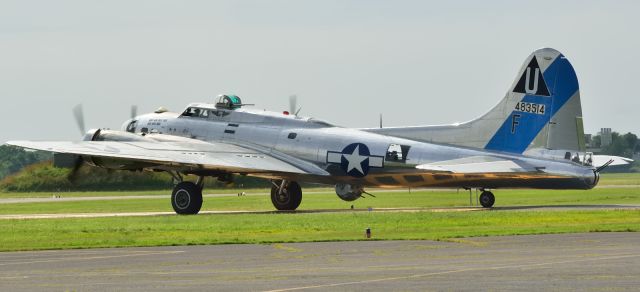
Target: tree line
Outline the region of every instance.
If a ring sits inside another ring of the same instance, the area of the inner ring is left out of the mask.
[[[15,173],[32,164],[52,159],[52,154],[50,153],[38,151],[27,151],[23,149],[6,145],[0,145],[0,179],[3,179],[8,176]]]
[[[619,156],[631,158],[638,152],[638,148],[640,145],[638,145],[638,137],[634,134],[630,132],[622,135],[616,132],[612,132],[612,143],[603,147],[601,144],[603,138],[599,135],[593,136],[593,146],[596,148],[601,148],[600,154],[603,154]]]

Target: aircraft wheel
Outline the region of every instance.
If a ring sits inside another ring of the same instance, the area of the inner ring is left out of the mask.
[[[300,185],[296,182],[293,181],[288,183],[286,187],[280,192],[278,187],[272,185],[271,194],[271,199],[274,206],[277,210],[294,210],[300,205],[302,198],[302,193]]]
[[[495,202],[495,197],[493,193],[489,191],[483,191],[480,196],[479,199],[481,205],[486,208],[489,208],[493,206]]]
[[[174,210],[177,214],[197,214],[200,210],[203,202],[202,195],[202,189],[194,183],[190,182],[180,182],[174,187],[171,198],[172,206]]]

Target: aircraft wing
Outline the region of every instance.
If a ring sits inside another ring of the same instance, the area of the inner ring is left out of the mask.
[[[416,168],[418,169],[436,172],[458,173],[462,174],[481,173],[512,173],[535,172],[542,172],[545,167],[536,167],[522,161],[505,159],[503,158],[487,156],[477,156],[473,157],[437,162],[430,164],[417,165]]]
[[[593,163],[592,161],[593,166],[597,168],[603,165],[611,160],[614,160],[608,165],[610,166],[627,165],[632,163],[635,161],[632,159],[618,156],[604,155],[593,155]]]
[[[53,142],[11,141],[6,144],[30,149],[102,158],[110,158],[128,161],[145,163],[152,167],[161,167],[173,169],[189,169],[193,170],[202,169],[217,170],[226,172],[256,174],[273,174],[284,173],[300,175],[310,174],[324,176],[329,175],[326,171],[312,164],[297,158],[281,153],[272,151],[268,153],[239,145],[217,142],[204,142],[200,141],[188,142],[121,141],[97,141]]]

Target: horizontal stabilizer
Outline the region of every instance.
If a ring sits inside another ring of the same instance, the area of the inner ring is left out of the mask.
[[[612,160],[614,161],[608,165],[612,166],[627,165],[632,163],[635,161],[632,159],[618,156],[604,155],[593,155],[592,159],[593,157],[592,165],[597,168],[603,165],[609,161]]]
[[[429,164],[424,164],[416,166],[417,169],[433,171],[434,172],[443,172],[467,174],[476,173],[512,173],[535,172],[540,172],[543,168],[537,168],[519,161],[511,160],[497,159],[493,157],[488,157],[478,156],[480,157],[475,157],[445,161]]]

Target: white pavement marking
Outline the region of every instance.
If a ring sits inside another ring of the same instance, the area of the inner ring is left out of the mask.
[[[0,204],[32,203],[51,202],[91,201],[110,200],[144,199],[167,199],[171,196],[168,194],[154,195],[143,195],[121,196],[70,197],[62,197],[58,198],[46,197],[33,197],[11,198],[0,198]],[[412,188],[411,192],[431,191],[432,192],[457,192],[457,189],[442,189],[420,188]],[[399,192],[409,192],[409,190],[403,188],[399,189],[380,189],[374,188],[368,191],[374,193]],[[596,186],[596,188],[601,188],[605,189],[612,188],[639,188],[640,185],[605,185],[601,186]],[[237,193],[214,193],[212,194],[204,194],[203,197],[236,197]],[[333,193],[332,189],[325,191],[315,191],[305,192],[305,195],[312,194],[324,194]],[[264,196],[270,194],[266,192],[257,192],[253,193],[246,193],[245,196]]]
[[[206,215],[247,214],[275,214],[279,213],[286,214],[331,213],[375,212],[402,213],[407,213],[430,212],[434,213],[447,212],[495,211],[525,211],[529,210],[544,211],[589,210],[640,210],[640,205],[588,205],[558,206],[551,205],[547,206],[510,206],[492,208],[474,207],[456,207],[434,208],[386,208],[360,209],[324,209],[304,210],[288,211],[266,210],[220,210],[200,211],[199,214]],[[125,217],[173,216],[180,216],[173,212],[114,212],[110,213],[69,213],[47,214],[12,214],[0,215],[0,220],[44,219],[88,218]]]
[[[160,252],[146,252],[140,253],[140,252],[128,254],[107,256],[95,256],[87,257],[65,258],[52,259],[44,260],[28,261],[22,262],[18,262],[0,263],[0,266],[17,265],[25,264],[42,263],[56,262],[75,261],[87,260],[104,259],[116,258],[129,257],[141,256],[156,255],[161,255],[182,253],[185,251],[162,251]]]
[[[176,215],[176,212],[123,212],[121,213],[73,213],[51,214],[18,214],[0,215],[0,220],[30,219],[53,219],[76,218],[93,218],[116,217],[135,217],[158,216]],[[273,212],[271,211],[254,211],[234,210],[232,211],[202,211],[198,214],[227,214],[250,213],[262,213]]]
[[[482,268],[474,268],[454,270],[411,275],[407,276],[390,277],[367,280],[348,282],[335,283],[319,285],[298,287],[280,289],[270,290],[266,290],[263,292],[277,292],[303,290],[327,288],[352,285],[374,283],[381,282],[402,280],[440,275],[458,273],[493,270],[515,269],[522,268],[527,268],[571,263],[588,262],[619,259],[640,257],[640,254],[633,254],[629,255],[620,255],[597,258],[574,260],[558,261],[552,262],[511,265]]]
[[[9,204],[32,203],[37,203],[64,202],[87,201],[119,200],[146,199],[169,199],[171,195],[133,195],[131,196],[106,196],[84,197],[72,197],[50,198],[46,198],[42,197],[38,198],[0,198],[0,204]],[[202,197],[234,197],[239,196],[236,194],[206,194]],[[250,196],[261,195],[268,195],[265,193],[255,193],[251,194],[247,194]]]
[[[76,197],[64,197],[64,193],[62,193],[63,197],[58,198],[48,197],[33,197],[11,198],[0,198],[0,204],[32,203],[55,202],[87,201],[116,200],[141,199],[170,199],[170,193],[168,190],[167,194],[153,195],[112,196],[98,196]],[[410,192],[406,189],[380,189],[374,188],[368,191],[374,193],[399,192]],[[237,197],[238,193],[211,193],[209,194],[203,194],[203,197]],[[451,192],[456,192],[456,189],[434,189],[412,188],[412,192],[424,191]],[[329,194],[333,193],[333,190],[328,190],[324,191],[312,191],[304,192],[305,195],[316,194]],[[270,194],[266,192],[257,192],[245,193],[245,196],[266,196]]]

